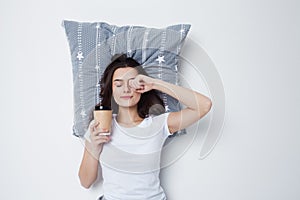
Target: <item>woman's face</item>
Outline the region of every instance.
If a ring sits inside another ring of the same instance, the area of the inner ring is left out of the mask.
[[[122,107],[129,107],[136,106],[140,99],[141,95],[141,94],[136,92],[131,88],[129,86],[129,81],[134,79],[138,74],[137,70],[131,67],[127,67],[125,68],[118,68],[114,73],[112,79],[112,90],[114,99],[117,104]]]

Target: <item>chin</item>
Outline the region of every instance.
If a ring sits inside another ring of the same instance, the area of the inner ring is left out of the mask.
[[[139,101],[139,99],[133,98],[129,100],[128,99],[126,100],[120,98],[120,100],[119,98],[116,102],[119,106],[124,107],[129,107],[127,108],[132,107],[138,106],[137,105]]]
[[[137,106],[137,103],[133,102],[129,102],[119,101],[115,103],[119,104],[117,105],[121,107],[126,107],[127,108]]]

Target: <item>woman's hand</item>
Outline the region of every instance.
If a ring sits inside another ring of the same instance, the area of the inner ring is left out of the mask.
[[[99,158],[103,148],[104,143],[106,143],[110,141],[110,137],[106,135],[103,135],[103,133],[108,133],[108,130],[100,130],[99,125],[99,123],[95,123],[95,121],[92,121],[89,127],[90,133],[90,142],[89,139],[85,140],[85,148],[83,157],[80,166],[78,174],[80,179],[80,182],[83,187],[88,188],[97,180],[98,174],[101,176],[102,171],[101,166],[101,164],[99,168]]]
[[[129,81],[129,85],[133,90],[134,88],[135,92],[142,93],[149,91],[153,89],[154,82],[155,80],[153,78],[140,74],[133,79]]]
[[[91,124],[90,128],[91,150],[93,155],[98,158],[101,153],[103,148],[103,144],[109,142],[110,140],[110,136],[107,134],[109,133],[108,130],[102,129],[101,129],[98,127],[100,123],[98,122],[96,122]]]

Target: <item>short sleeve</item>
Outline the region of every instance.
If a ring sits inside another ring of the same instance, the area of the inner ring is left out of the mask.
[[[173,134],[169,131],[168,122],[168,117],[170,113],[170,112],[162,114],[164,115],[164,121],[165,119],[164,124],[164,135],[167,137]]]
[[[164,137],[167,137],[173,134],[169,131],[167,120],[168,120],[168,115],[169,117],[170,112],[169,112],[153,117],[153,122],[156,123],[163,123],[162,126],[163,124],[162,131],[164,133],[162,133]]]

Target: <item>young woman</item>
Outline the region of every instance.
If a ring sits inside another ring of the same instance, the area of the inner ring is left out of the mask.
[[[159,171],[160,151],[167,137],[177,131],[185,128],[199,120],[210,111],[212,104],[211,100],[207,97],[197,92],[147,76],[140,67],[140,64],[133,59],[123,54],[116,57],[106,69],[101,80],[101,89],[102,105],[111,107],[111,104],[116,104],[118,109],[117,114],[114,114],[112,122],[111,135],[102,134],[109,131],[98,128],[99,123],[91,122],[89,130],[86,134],[85,149],[79,171],[79,175],[80,181],[83,187],[88,188],[96,181],[98,174],[103,178],[103,189],[104,195],[99,199],[112,200],[165,200],[166,196],[160,184],[159,175]],[[159,109],[151,109],[154,108],[162,108],[163,104],[156,91],[165,93],[177,99],[187,107],[177,112],[164,113]],[[163,114],[152,115],[151,110],[155,111]],[[159,152],[158,155],[152,152]]]

